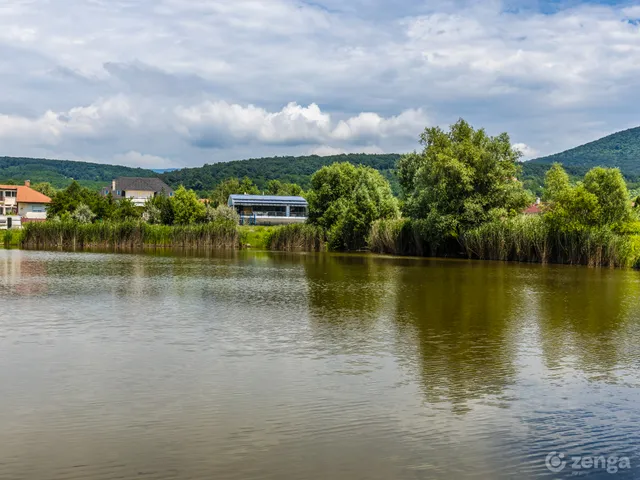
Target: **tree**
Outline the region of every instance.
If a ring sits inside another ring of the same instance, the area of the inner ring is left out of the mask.
[[[218,205],[218,207],[214,208],[210,205],[206,205],[205,220],[208,223],[225,221],[223,222],[230,222],[234,224],[238,224],[240,219],[238,214],[235,209],[226,205]]]
[[[54,189],[52,185],[48,182],[42,182],[34,185],[33,184],[31,188],[51,198],[56,194],[56,189]]]
[[[588,191],[596,196],[601,209],[601,224],[612,225],[625,223],[631,219],[631,204],[626,183],[619,169],[595,167],[586,174],[584,180],[584,188]]]
[[[130,220],[136,220],[141,218],[141,211],[136,207],[131,199],[127,198],[123,198],[117,202],[117,207],[115,211],[114,216],[117,220],[123,221]]]
[[[91,223],[94,218],[95,218],[95,214],[91,210],[88,205],[83,203],[79,203],[72,215],[72,218],[79,223],[88,224],[86,223]]]
[[[267,192],[269,195],[292,196],[298,196],[302,195],[303,191],[301,187],[294,183],[284,183],[278,180],[270,180],[267,184]]]
[[[543,197],[545,201],[552,201],[558,198],[571,187],[569,176],[564,169],[559,163],[554,163],[545,175],[545,183]]]
[[[434,245],[448,238],[454,238],[466,230],[495,219],[519,214],[533,199],[517,179],[520,169],[518,161],[522,153],[512,148],[508,134],[503,133],[495,137],[489,137],[483,129],[475,130],[465,121],[461,119],[446,132],[438,127],[428,128],[422,133],[420,142],[424,147],[423,152],[406,155],[398,162],[398,173],[405,200],[405,214],[418,221],[427,240]]]
[[[174,225],[174,216],[173,203],[169,197],[163,192],[160,193],[151,198],[147,200],[146,205],[150,205],[158,209],[160,213],[159,219],[159,223],[165,225]]]
[[[320,226],[326,231],[330,248],[335,249],[357,250],[366,246],[366,238],[373,222],[379,219],[397,218],[399,214],[398,205],[387,180],[377,171],[370,167],[357,166],[344,162],[324,167],[315,173],[311,179],[311,189],[308,194],[310,223]]]
[[[188,190],[183,187],[185,186],[180,186],[175,192],[173,197],[170,199],[173,207],[174,217],[174,223],[182,225],[186,225],[196,223],[202,221],[205,215],[205,208],[204,204],[200,202],[196,194],[193,190]]]
[[[80,204],[86,204],[98,220],[104,220],[112,218],[116,205],[112,197],[109,195],[105,197],[96,192],[80,186],[76,181],[73,181],[66,189],[59,191],[52,197],[52,201],[49,205],[47,212],[48,217],[52,218],[56,216],[61,216],[64,212],[72,214]]]
[[[576,231],[594,227],[605,227],[621,231],[629,228],[628,223],[632,221],[633,213],[626,184],[619,170],[597,167],[590,170],[585,176],[583,181],[574,186],[569,185],[568,177],[560,165],[556,164],[547,174],[545,185],[545,195],[552,203],[546,218],[552,227],[559,231]]]
[[[256,195],[261,193],[258,188],[248,177],[245,177],[241,180],[234,178],[230,178],[225,180],[216,186],[210,197],[211,206],[216,207],[219,205],[226,205],[231,194],[252,194]]]
[[[150,197],[145,203],[142,215],[142,219],[147,223],[152,224],[161,224],[162,222],[161,210],[153,201],[153,197]]]

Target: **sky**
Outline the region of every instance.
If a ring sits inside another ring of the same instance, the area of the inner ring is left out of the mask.
[[[0,155],[69,159],[155,168],[181,167],[263,156],[350,153],[401,153],[420,149],[419,136],[425,127],[449,125],[461,117],[494,135],[506,131],[527,159],[558,152],[614,132],[640,125],[640,1],[518,0],[89,0],[3,0],[0,4]]]

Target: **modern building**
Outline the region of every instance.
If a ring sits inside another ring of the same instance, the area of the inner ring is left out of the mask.
[[[228,205],[236,210],[240,217],[240,224],[261,225],[279,225],[297,223],[303,223],[307,220],[308,214],[308,203],[304,198],[297,196],[245,195],[234,194],[229,196]]]
[[[111,193],[115,200],[119,200],[127,198],[132,200],[135,206],[144,206],[146,200],[162,193],[169,197],[174,195],[174,191],[159,178],[151,177],[121,177],[112,181],[112,186],[103,188],[100,192],[105,196]]]
[[[47,205],[51,202],[50,198],[39,192],[30,188],[30,182],[26,181],[24,186],[8,185],[0,185],[0,229],[6,229],[19,228],[25,223],[32,221],[42,221],[46,220],[46,211]]]

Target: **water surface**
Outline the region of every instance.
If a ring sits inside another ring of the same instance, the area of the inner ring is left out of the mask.
[[[569,478],[578,473],[594,478],[640,478],[640,273],[633,271],[346,255],[237,252],[212,255],[68,253],[0,250],[0,479],[312,479]],[[544,460],[553,451],[576,456],[629,456],[631,467],[610,475],[603,469],[549,471]]]

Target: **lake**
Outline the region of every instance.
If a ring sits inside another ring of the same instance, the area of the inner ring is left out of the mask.
[[[640,273],[635,271],[332,254],[283,254],[243,251],[203,255],[164,252],[139,254],[77,253],[0,250],[0,479],[287,479],[571,478],[579,474],[594,478],[640,478]]]

